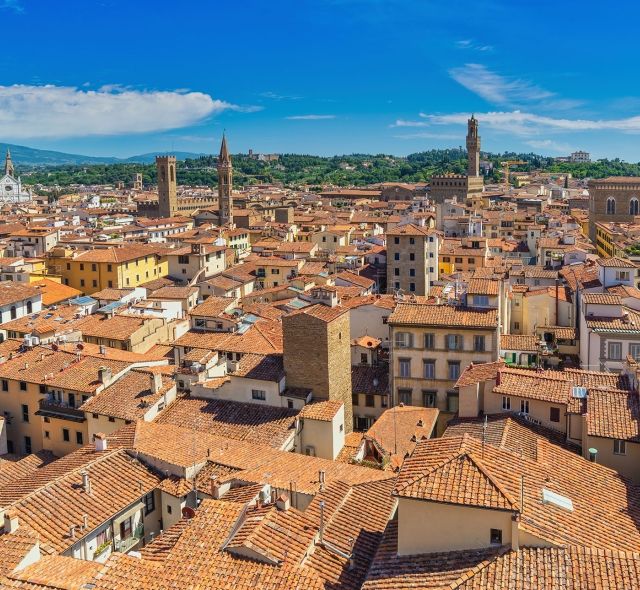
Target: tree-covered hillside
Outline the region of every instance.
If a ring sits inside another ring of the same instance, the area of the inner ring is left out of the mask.
[[[331,184],[342,186],[359,186],[382,182],[427,182],[433,175],[447,172],[464,173],[467,165],[466,150],[448,149],[422,152],[400,157],[381,154],[375,155],[357,154],[327,157],[283,153],[277,161],[265,162],[241,154],[233,156],[235,185],[279,182],[292,187],[307,185],[317,186]],[[135,173],[142,172],[145,184],[155,184],[155,164],[125,163],[69,165],[21,170],[24,183],[66,186],[73,184],[111,184],[120,181],[130,184]],[[558,163],[551,158],[538,155],[509,153],[496,154],[482,153],[483,159],[494,163],[488,181],[502,181],[500,162],[506,159],[527,161],[527,164],[511,169],[525,171],[540,170],[563,173],[568,172],[579,178],[615,175],[640,176],[640,164],[627,163],[619,160],[602,160],[590,163]],[[188,185],[214,185],[217,181],[215,156],[203,156],[198,158],[181,161],[178,166],[178,183]]]

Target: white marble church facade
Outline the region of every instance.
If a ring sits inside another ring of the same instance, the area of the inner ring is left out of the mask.
[[[13,203],[30,201],[32,197],[30,191],[24,188],[19,177],[15,177],[14,167],[11,158],[10,150],[7,150],[4,169],[4,174],[0,179],[0,203],[4,203],[9,202]]]

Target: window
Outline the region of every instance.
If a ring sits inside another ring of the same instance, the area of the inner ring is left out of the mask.
[[[114,281],[110,280],[108,282],[108,287],[111,288],[113,287],[113,282]]]
[[[400,274],[400,269],[396,267],[395,269],[394,267],[394,276],[399,276]]]
[[[616,280],[619,281],[629,281],[630,275],[629,276],[629,271],[616,271]]]
[[[423,406],[426,407],[432,408],[436,407],[437,393],[436,391],[422,391],[423,399]]]
[[[640,206],[638,199],[634,197],[630,200],[629,205],[629,214],[634,216],[639,214],[639,204]]]
[[[503,396],[502,399],[502,409],[505,411],[510,411],[511,409],[511,400],[509,396]]]
[[[202,318],[196,318],[195,321],[195,327],[198,328],[205,328],[206,326],[206,320]]]
[[[398,253],[394,253],[394,259],[395,261],[399,261],[400,259],[400,254]]]
[[[435,379],[435,360],[429,359],[423,359],[423,378],[428,379]]]
[[[412,390],[408,389],[399,389],[398,392],[399,398],[399,402],[405,405],[411,405],[412,403]]]
[[[81,263],[80,266],[80,271],[84,271],[84,264]]]
[[[85,281],[86,280],[82,279],[80,281],[80,286],[84,287],[85,285]]]
[[[26,307],[27,311],[27,314],[31,314],[33,310],[32,302],[31,301],[27,301]]]
[[[83,443],[83,433],[78,431],[76,433],[76,443],[80,445],[84,444]]]
[[[611,360],[622,360],[622,342],[608,342],[608,358]]]
[[[473,301],[475,306],[488,307],[489,303],[489,299],[487,295],[474,295]]]
[[[616,202],[614,198],[610,196],[607,200],[606,205],[606,214],[610,215],[614,215],[616,211]]]
[[[115,417],[109,416],[108,419],[109,422],[115,422]]]
[[[451,380],[457,380],[460,375],[460,361],[448,361],[448,378]]]
[[[399,237],[395,237],[394,240],[394,244],[396,244],[396,245],[400,243],[400,241]]]
[[[410,359],[405,358],[401,358],[399,361],[399,377],[409,378],[411,375],[411,363]]]
[[[519,330],[520,328],[520,323],[518,322],[514,322],[514,328],[515,330]]]
[[[550,410],[550,421],[556,423],[560,422],[560,408],[555,407],[551,407]]]
[[[424,335],[424,348],[430,350],[434,349],[435,347],[435,334],[431,333],[428,333]]]
[[[415,270],[416,269],[412,268],[410,269],[409,270],[409,276],[414,277],[415,277]]]
[[[459,406],[459,395],[457,391],[447,391],[447,412],[458,412]]]
[[[462,336],[458,335],[446,335],[447,350],[458,350],[462,348]]]
[[[23,422],[29,422],[29,410],[28,405],[24,404],[22,404],[21,408],[22,414],[22,418]]]
[[[359,395],[356,393],[352,393],[352,405],[354,406],[358,406],[359,404]]]
[[[416,286],[413,282],[409,284],[409,291],[411,292],[415,292],[416,290]]]
[[[21,381],[19,385],[20,392],[21,391],[27,391],[27,383],[23,381]]]
[[[413,334],[405,332],[396,332],[395,337],[395,346],[399,348],[413,348]]]
[[[409,256],[410,261],[414,261],[415,259],[415,255],[414,253],[410,253]]]
[[[107,265],[107,270],[108,272],[112,272],[112,265],[110,264]]]
[[[24,439],[24,444],[25,454],[31,454],[32,450],[31,436],[25,436]]]
[[[374,395],[369,394],[365,396],[365,403],[366,407],[375,407],[375,400]]]
[[[15,306],[11,306],[10,311],[10,315],[11,319],[16,319],[17,317],[17,313],[16,308]]]
[[[46,439],[50,439],[50,432],[48,431],[44,431],[44,436]]]
[[[502,531],[499,529],[490,529],[490,544],[495,545],[502,545]]]
[[[456,257],[454,262],[459,264],[463,262],[463,259],[460,257]]]
[[[521,400],[520,405],[520,409],[521,413],[525,414],[529,414],[529,400]]]
[[[626,441],[621,439],[614,439],[614,451],[613,449],[614,454],[621,455],[625,455],[626,453]]]
[[[97,271],[97,265],[95,264],[90,265],[92,266],[92,271],[95,272]]]
[[[178,258],[178,264],[182,264],[184,265],[189,264],[189,255],[179,255]]]
[[[66,265],[66,270],[70,270],[71,269],[71,265],[72,264],[68,263]]]
[[[120,536],[121,540],[127,539],[131,536],[132,532],[132,519],[133,518],[129,517],[120,523]]]
[[[155,510],[155,497],[153,492],[149,492],[151,493],[146,494],[144,498],[145,510],[145,516],[148,515]]]
[[[409,243],[412,245],[416,244],[415,243],[415,238],[411,237],[409,239]]]
[[[97,280],[92,280],[92,285],[94,288],[97,287]]]
[[[473,264],[475,263],[475,259],[473,258],[468,258],[468,262],[469,264]]]
[[[485,350],[485,336],[481,335],[475,335],[474,338],[474,351],[477,352],[484,352]]]
[[[257,390],[253,389],[252,392],[252,399],[256,400],[265,401],[266,399],[266,391],[262,390]]]
[[[629,345],[629,355],[636,360],[640,360],[640,344],[635,343],[634,345],[633,343]]]
[[[68,442],[70,441],[70,433],[68,429],[66,428],[64,428],[62,429],[63,441]]]
[[[9,385],[8,380],[3,379],[2,382],[2,391],[4,392],[8,392],[9,390]]]
[[[367,363],[368,365],[368,357],[367,353],[361,353],[360,364],[366,365]]]

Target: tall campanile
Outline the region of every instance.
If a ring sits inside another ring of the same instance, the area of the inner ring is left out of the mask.
[[[176,157],[171,155],[165,156],[156,156],[157,180],[159,199],[159,213],[160,217],[165,218],[173,217],[178,213],[177,196],[176,167]]]
[[[227,148],[226,135],[223,134],[219,157],[217,162],[218,180],[219,216],[219,225],[222,226],[228,224],[233,226],[233,208],[232,185],[232,172],[233,172],[231,159]]]
[[[481,146],[480,137],[478,133],[478,122],[473,115],[468,121],[468,131],[466,139],[466,144],[468,155],[468,177],[480,177],[480,152]]]

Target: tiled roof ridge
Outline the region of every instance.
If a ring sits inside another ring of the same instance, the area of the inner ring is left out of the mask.
[[[466,451],[464,456],[466,456],[475,466],[489,481],[507,501],[512,508],[516,510],[519,510],[518,502],[514,499],[508,491],[504,489],[502,485],[496,480],[489,470],[484,466],[484,462],[477,457],[472,451]]]
[[[505,421],[505,425],[503,429],[502,436],[500,441],[499,448],[505,448],[508,434],[509,431],[512,423],[512,419],[508,416]]]
[[[396,492],[400,491],[413,485],[451,462],[455,459],[467,453],[466,452],[461,444],[458,448],[454,450],[444,457],[442,461],[422,471],[396,487]],[[466,432],[463,437],[467,436]]]
[[[512,550],[509,546],[504,546],[499,549],[499,551],[490,557],[480,562],[476,565],[463,573],[453,582],[446,587],[450,590],[455,590],[463,584],[474,577],[490,565],[500,557]]]
[[[110,458],[121,451],[126,450],[121,447],[116,447],[100,452],[100,456],[86,463],[84,463],[70,470],[58,475],[50,480],[24,495],[15,501],[11,503],[12,506],[24,503],[28,499],[48,489],[52,486],[58,484],[67,478],[81,473],[105,460]]]

